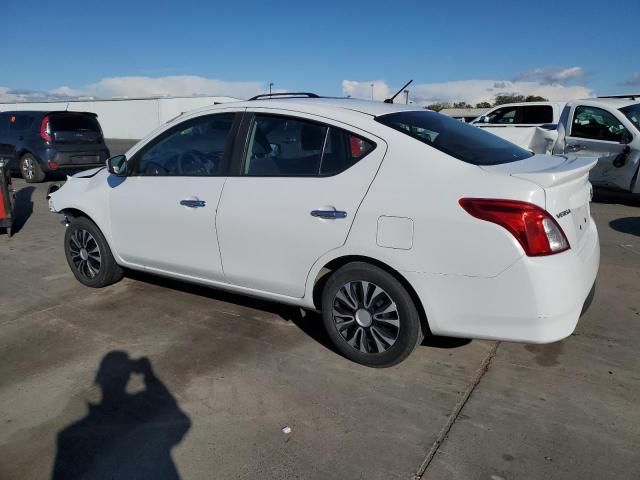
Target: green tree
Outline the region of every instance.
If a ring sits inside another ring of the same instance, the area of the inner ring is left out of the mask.
[[[476,108],[490,108],[491,106],[491,104],[489,102],[485,101],[481,102],[480,102],[475,105]]]
[[[541,96],[529,95],[525,98],[525,102],[538,102],[547,101],[549,100]]]
[[[451,105],[448,103],[435,103],[428,105],[424,108],[438,112],[445,108],[451,108]]]
[[[453,108],[461,108],[459,109],[467,108],[471,108],[472,106],[466,102],[462,101],[460,102],[453,103]]]
[[[525,101],[525,96],[518,94],[501,94],[496,96],[494,102],[494,106],[512,103],[523,102]]]

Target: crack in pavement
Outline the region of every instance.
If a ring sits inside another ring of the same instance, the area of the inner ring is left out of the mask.
[[[471,383],[455,406],[446,423],[442,428],[416,473],[411,480],[422,480],[433,459],[441,446],[447,438],[449,433],[467,402],[485,374],[487,372],[501,342],[495,342],[494,344],[483,360],[476,374]]]

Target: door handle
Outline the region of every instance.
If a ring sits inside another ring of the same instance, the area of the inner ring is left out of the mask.
[[[311,216],[319,218],[328,219],[342,219],[347,217],[347,212],[343,211],[335,210],[314,210],[310,212]]]
[[[181,205],[192,208],[205,207],[207,203],[203,200],[185,199],[180,201],[180,205]]]
[[[565,151],[571,153],[577,152],[583,149],[582,145],[578,144],[572,144],[566,146]]]

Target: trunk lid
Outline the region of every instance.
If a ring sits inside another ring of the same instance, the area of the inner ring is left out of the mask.
[[[545,208],[554,218],[562,228],[572,248],[579,248],[587,228],[590,217],[590,210],[589,203],[592,197],[592,188],[588,179],[589,171],[597,164],[597,158],[569,156],[535,155],[527,159],[500,165],[481,167],[488,171],[501,173],[533,182],[545,190]]]

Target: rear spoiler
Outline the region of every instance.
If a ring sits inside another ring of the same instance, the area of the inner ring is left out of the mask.
[[[49,111],[51,112],[46,112],[46,115],[61,114],[71,114],[71,115],[75,114],[79,114],[92,116],[95,118],[99,117],[96,113],[92,112],[88,112],[68,111]]]
[[[598,163],[598,157],[575,157],[559,156],[567,159],[562,164],[544,169],[531,172],[512,173],[512,176],[532,181],[543,187],[551,187],[558,184],[566,183],[584,176]]]

